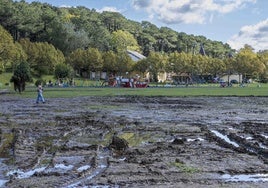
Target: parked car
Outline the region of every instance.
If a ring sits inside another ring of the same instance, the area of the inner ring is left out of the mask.
[[[232,84],[238,84],[238,81],[234,79],[229,82]]]

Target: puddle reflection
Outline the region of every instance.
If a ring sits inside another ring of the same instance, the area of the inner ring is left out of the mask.
[[[268,174],[248,174],[232,175],[226,174],[221,177],[227,181],[232,182],[257,182],[261,181],[262,182],[267,182],[268,180]]]

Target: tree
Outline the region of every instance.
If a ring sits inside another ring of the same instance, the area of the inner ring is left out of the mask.
[[[109,51],[107,52],[106,52],[102,54],[103,62],[103,71],[107,71],[106,72],[115,74],[119,71],[119,67],[117,65],[117,56],[113,51]]]
[[[164,72],[165,70],[166,65],[168,58],[165,54],[157,52],[151,52],[148,57],[147,57],[145,61],[146,61],[149,66],[149,70],[148,70],[151,76],[151,79],[156,82],[158,82],[158,75],[160,72]]]
[[[78,49],[71,53],[67,59],[67,62],[76,70],[78,70],[80,75],[82,75],[85,73],[89,74],[91,70],[92,71],[98,71],[102,70],[103,64],[102,54],[100,53],[98,49],[94,48],[90,48],[86,50],[84,50]]]
[[[65,57],[61,51],[56,49],[52,44],[48,44],[47,42],[36,42],[32,43],[27,39],[23,39],[19,41],[28,56],[27,62],[28,61],[32,70],[36,76],[40,77],[44,74],[53,74],[55,69],[55,67],[58,63],[62,63],[65,61]]]
[[[169,55],[168,64],[167,62],[166,70],[169,72],[174,72],[174,73],[179,75],[181,73],[189,73],[191,71],[190,68],[190,64],[192,55],[187,54],[183,52],[182,53],[174,52]]]
[[[134,63],[130,57],[127,53],[118,53],[117,56],[116,66],[118,67],[118,73],[119,75],[123,75],[124,73],[129,72],[131,71],[133,67],[133,63]]]
[[[111,36],[109,31],[105,24],[105,23],[102,22],[104,13],[100,14],[93,9],[94,10],[89,10],[88,8],[82,7],[78,7],[76,8],[71,8],[70,7],[69,12],[72,16],[70,20],[76,27],[76,29],[80,30],[84,30],[87,34],[88,36],[89,42],[87,47],[97,48],[101,51],[106,51],[110,50],[110,38]],[[111,15],[110,15],[113,20],[115,18]]]
[[[160,34],[161,41],[160,45],[161,45],[160,49],[165,52],[168,53],[176,51],[177,37],[177,32],[169,28],[165,27],[161,27],[160,29],[161,35]]]
[[[70,78],[71,77],[72,69],[73,68],[69,67],[71,66],[64,63],[60,63],[56,65],[54,74],[55,76],[55,78],[60,79]]]
[[[85,50],[79,49],[76,50],[69,54],[70,55],[66,58],[66,62],[72,66],[74,70],[78,71],[78,74],[81,75],[84,73],[82,72],[88,72],[88,68],[85,61],[83,57],[84,51]]]
[[[265,69],[259,76],[261,77],[259,78],[261,82],[266,82],[267,84],[268,80],[268,50],[266,50],[258,52],[258,57],[265,67]]]
[[[1,72],[5,71],[7,67],[9,67],[11,68],[16,65],[16,62],[26,60],[26,55],[19,43],[14,42],[12,36],[0,25],[0,67],[0,72]]]
[[[111,43],[116,52],[121,53],[127,51],[125,50],[130,50],[139,51],[139,47],[136,40],[133,35],[126,31],[119,30],[117,31],[112,32]]]
[[[150,66],[147,61],[146,59],[143,59],[139,61],[134,64],[133,69],[133,70],[141,73],[144,78],[146,72],[149,70]]]
[[[258,77],[259,75],[265,71],[265,65],[261,62],[256,53],[254,53],[253,49],[251,46],[247,45],[245,45],[244,48],[240,49],[240,50],[236,56],[236,63],[234,66],[235,70],[239,73],[243,75],[245,79],[254,78]]]
[[[14,83],[14,90],[17,91],[18,89],[19,93],[20,93],[25,90],[26,81],[27,82],[33,81],[32,80],[32,76],[31,76],[29,64],[26,62],[21,62],[16,68],[12,77],[10,81]]]
[[[66,55],[70,54],[73,51],[80,48],[85,49],[89,47],[89,40],[88,35],[83,29],[77,30],[75,25],[74,24],[69,22],[65,23],[58,22],[56,19],[53,24],[54,24],[54,28],[51,32],[50,34],[52,38],[51,42],[55,47],[59,49]]]

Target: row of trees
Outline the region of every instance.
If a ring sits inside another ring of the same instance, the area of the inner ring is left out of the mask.
[[[253,49],[247,45],[237,53],[226,44],[219,42],[209,40],[202,36],[195,36],[177,32],[165,27],[159,28],[148,22],[139,23],[126,19],[118,13],[105,12],[99,13],[94,10],[90,10],[84,7],[70,8],[58,8],[50,5],[35,2],[30,4],[23,1],[0,0],[1,5],[0,10],[0,72],[7,71],[14,71],[21,62],[26,62],[34,76],[39,77],[45,74],[54,74],[58,77],[74,76],[71,72],[76,71],[80,76],[89,75],[90,71],[104,71],[109,73],[118,74],[134,71],[138,72],[142,74],[150,72],[156,82],[158,73],[163,72],[173,72],[177,74],[185,72],[200,75],[214,75],[238,73],[254,78],[267,78],[267,72],[268,52],[266,51],[255,53]],[[147,58],[136,63],[134,63],[125,51],[128,49],[142,52]],[[205,47],[206,55],[199,53],[199,47],[201,43]]]
[[[61,8],[52,6],[46,3],[34,2],[30,4],[24,1],[0,0],[0,23],[12,36],[15,41],[18,41],[22,38],[28,38],[33,42],[47,42],[52,45],[57,49],[61,50],[65,56],[77,49],[96,48],[101,51],[116,50],[116,46],[112,45],[113,37],[112,32],[121,30],[131,34],[126,36],[134,37],[135,41],[139,46],[139,51],[147,57],[151,51],[169,53],[174,52],[197,53],[199,49],[198,45],[202,43],[205,46],[207,55],[214,57],[224,57],[232,50],[229,45],[218,41],[212,41],[202,36],[187,35],[186,33],[178,32],[166,27],[159,28],[150,22],[144,21],[140,23],[127,19],[119,13],[113,12],[104,12],[100,13],[93,9],[82,7]]]

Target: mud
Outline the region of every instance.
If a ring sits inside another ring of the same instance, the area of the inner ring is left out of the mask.
[[[184,98],[123,96],[113,97],[82,97],[69,99],[57,98],[48,100],[46,104],[35,104],[33,99],[26,99],[1,95],[0,100],[0,153],[0,187],[115,187],[242,187],[268,187],[268,97],[211,97]],[[114,140],[115,136],[119,139],[118,145]]]

